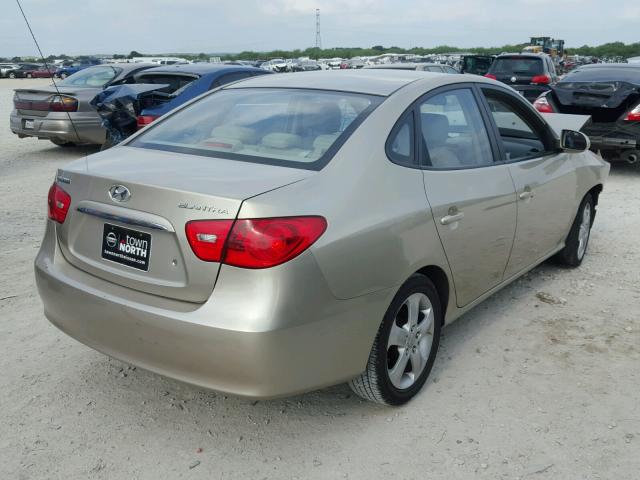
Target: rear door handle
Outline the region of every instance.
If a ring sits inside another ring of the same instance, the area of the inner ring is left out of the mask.
[[[530,199],[534,197],[534,193],[529,186],[524,186],[524,191],[519,194],[519,199],[524,200]]]
[[[453,223],[457,222],[464,218],[464,214],[463,212],[459,212],[453,215],[449,215],[442,217],[439,222],[443,225],[449,225]]]

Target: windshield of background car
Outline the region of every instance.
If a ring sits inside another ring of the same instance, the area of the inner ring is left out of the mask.
[[[495,75],[509,75],[532,76],[540,75],[544,73],[543,68],[543,63],[541,58],[520,57],[507,57],[496,59],[490,69],[490,72]]]
[[[613,82],[615,81],[626,82],[640,85],[640,66],[636,67],[617,67],[611,66],[601,67],[579,67],[568,74],[563,78],[561,83],[584,82]]]
[[[63,80],[58,82],[58,86],[89,87],[102,87],[110,82],[119,74],[121,70],[110,66],[92,66],[79,71]]]
[[[318,170],[326,164],[357,126],[381,101],[381,97],[360,94],[317,90],[250,88],[220,90],[203,98],[179,111],[135,138],[129,146],[254,162]]]

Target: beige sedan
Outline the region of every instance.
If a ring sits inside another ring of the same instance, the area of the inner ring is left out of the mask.
[[[61,169],[49,193],[49,218],[43,243],[34,266],[46,317],[63,331],[95,349],[149,370],[208,388],[256,398],[289,395],[347,381],[359,396],[392,406],[406,402],[421,390],[435,361],[442,327],[548,258],[576,268],[585,256],[597,204],[610,167],[588,149],[590,141],[577,130],[585,120],[571,116],[542,117],[527,101],[505,85],[481,77],[372,69],[263,76],[220,88],[177,109],[115,148],[78,160]]]

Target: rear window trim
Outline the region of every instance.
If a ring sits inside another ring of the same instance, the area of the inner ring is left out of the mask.
[[[208,92],[177,109],[169,115],[163,116],[159,124],[176,114],[197,101],[208,97],[220,91],[233,90],[259,89],[278,90],[318,91],[332,93],[341,93],[365,97],[371,100],[371,104],[355,119],[348,126],[326,152],[318,159],[312,162],[299,162],[274,158],[243,154],[236,154],[232,152],[212,151],[203,150],[195,148],[164,145],[138,140],[137,136],[126,143],[129,147],[185,154],[213,158],[218,158],[257,164],[269,165],[314,171],[320,171],[328,164],[351,136],[376,108],[385,101],[386,96],[346,91],[314,88],[276,87],[241,87],[237,88],[223,86]]]

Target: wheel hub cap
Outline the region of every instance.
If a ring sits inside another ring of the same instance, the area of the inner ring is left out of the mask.
[[[434,314],[432,305],[427,296],[421,293],[414,293],[408,297],[397,312],[391,327],[387,348],[387,362],[388,374],[392,384],[399,389],[407,389],[415,383],[425,368],[432,348],[434,328]]]

